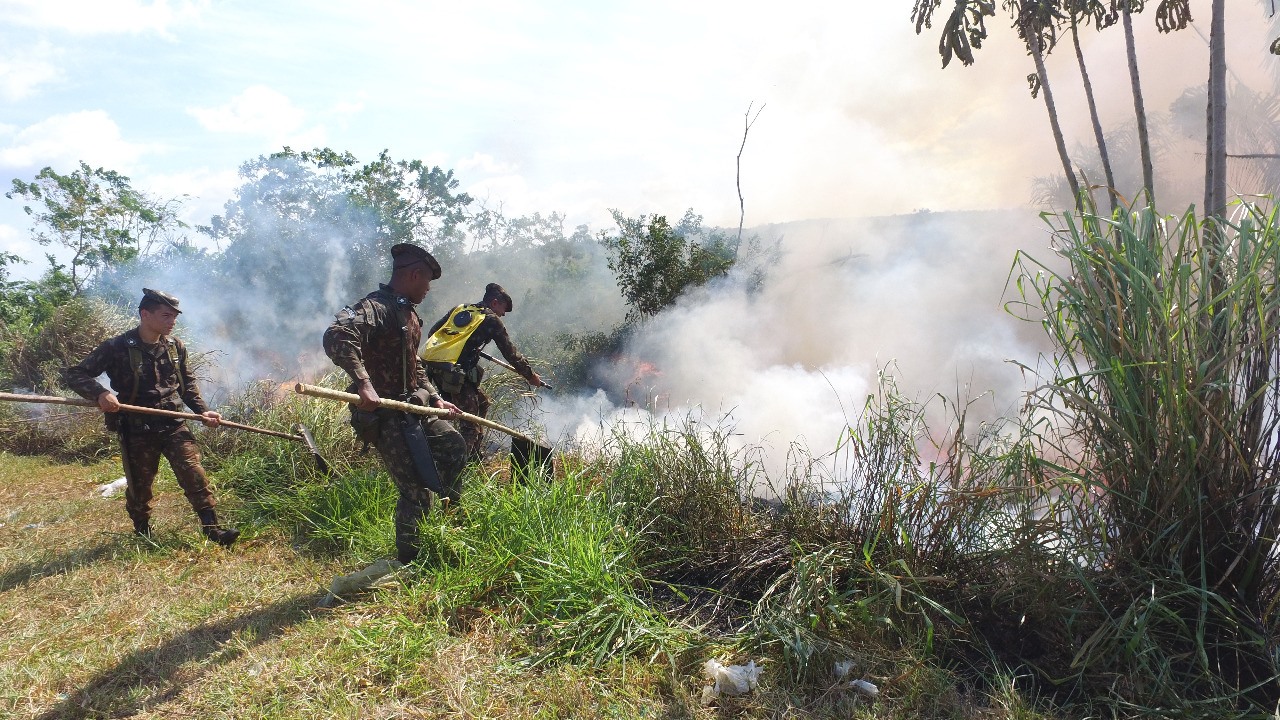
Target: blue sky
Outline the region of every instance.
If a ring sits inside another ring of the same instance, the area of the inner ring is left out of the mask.
[[[1030,179],[1057,167],[1041,104],[1028,98],[1023,78],[1030,69],[1001,17],[990,22],[992,37],[975,67],[939,69],[934,31],[917,38],[909,18],[911,2],[538,2],[278,1],[0,0],[0,180],[29,179],[44,166],[67,172],[80,160],[123,172],[143,191],[162,197],[188,195],[187,219],[204,223],[231,194],[240,163],[279,148],[329,146],[369,160],[386,147],[396,159],[420,159],[455,170],[465,190],[510,214],[564,212],[570,224],[606,225],[609,209],[678,215],[691,206],[713,224],[736,226],[739,212],[734,168],[748,105],[765,106],[746,144],[742,179],[747,225],[802,219],[1028,205]],[[1205,44],[1191,32],[1162,37],[1145,28],[1141,39],[1149,106],[1160,107],[1190,84],[1203,82]],[[1118,32],[1087,39],[1107,117],[1125,119],[1123,52]],[[1232,2],[1236,66],[1248,76],[1266,66],[1257,49],[1273,25],[1256,2]],[[0,198],[0,249],[39,258],[17,202]],[[1069,130],[1082,141],[1087,133],[1069,82],[1061,90]],[[1065,78],[1066,49],[1052,60]]]

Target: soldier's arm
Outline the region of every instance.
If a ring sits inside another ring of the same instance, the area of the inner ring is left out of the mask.
[[[485,320],[486,325],[490,325],[489,334],[504,358],[516,369],[518,373],[532,384],[537,385],[541,382],[535,382],[536,375],[527,359],[519,352],[510,338],[504,324],[497,316],[491,316]]]
[[[184,344],[175,339],[177,349],[179,364],[178,370],[181,382],[180,393],[185,404],[194,412],[202,415],[209,412],[209,408],[201,395],[197,380],[191,373],[189,369],[187,350]]]
[[[322,342],[326,354],[334,364],[346,371],[351,378],[358,383],[369,381],[369,374],[364,364],[362,347],[368,336],[371,323],[368,308],[361,303],[356,309],[345,308],[338,313],[335,320],[324,333]]]
[[[111,345],[110,340],[102,343],[89,354],[83,362],[64,369],[62,375],[64,383],[73,391],[86,399],[97,402],[101,395],[110,391],[98,382],[97,378],[108,369],[111,357]]]

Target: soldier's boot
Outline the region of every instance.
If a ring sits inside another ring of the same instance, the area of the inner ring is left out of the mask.
[[[239,535],[239,531],[233,528],[224,528],[220,526],[215,510],[211,507],[198,512],[203,534],[210,540],[224,547],[229,547],[235,542]]]
[[[135,519],[133,521],[134,531],[136,534],[144,538],[151,538],[151,530],[149,522],[149,519]]]

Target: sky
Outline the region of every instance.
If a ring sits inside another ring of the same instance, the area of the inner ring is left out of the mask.
[[[231,196],[239,164],[287,145],[295,149],[328,146],[371,160],[381,149],[455,170],[464,190],[509,214],[562,212],[575,224],[607,225],[609,209],[677,215],[692,207],[712,225],[736,226],[740,209],[735,173],[748,108],[760,112],[743,149],[741,180],[746,225],[934,210],[1004,209],[1030,203],[1029,179],[1054,171],[1044,109],[1024,88],[1029,62],[1000,17],[990,20],[991,35],[974,66],[940,68],[934,30],[915,36],[908,2],[580,2],[217,2],[213,0],[0,0],[0,177],[30,179],[45,165],[66,173],[80,160],[127,174],[137,188],[161,197],[187,196],[187,219],[204,223]],[[1163,37],[1148,28],[1150,19],[1140,24],[1149,106],[1160,108],[1189,84],[1203,82],[1204,42],[1191,31]],[[1121,36],[1112,32],[1086,36],[1106,117],[1127,118]],[[1270,30],[1265,3],[1232,0],[1234,51],[1248,59],[1232,64],[1252,73],[1268,56],[1257,51]],[[17,201],[0,201],[0,248],[39,258]],[[1085,130],[1068,87],[1059,102],[1069,123]],[[1053,55],[1051,71],[1072,59],[1065,50]]]
[[[771,435],[780,453],[798,435],[827,447],[891,362],[923,393],[1012,387],[1025,379],[1010,359],[1028,362],[1045,346],[1005,312],[1008,273],[1018,250],[1051,256],[1034,181],[1061,172],[1041,100],[1031,99],[1025,82],[1032,65],[1002,15],[987,21],[991,35],[972,66],[942,67],[936,51],[939,25],[916,36],[908,2],[803,1],[439,2],[0,0],[0,181],[33,178],[45,165],[67,173],[81,161],[128,175],[134,187],[160,199],[185,197],[184,220],[206,224],[236,189],[240,164],[283,148],[331,147],[369,161],[385,148],[394,159],[417,159],[455,171],[462,190],[509,216],[563,212],[568,227],[610,228],[610,209],[678,218],[690,207],[713,226],[758,228],[782,253],[760,293],[733,281],[687,297],[637,339],[633,351],[662,367],[655,396],[670,411],[729,412],[755,438]],[[1157,116],[1207,77],[1207,2],[1192,2],[1195,24],[1184,32],[1160,35],[1150,14],[1136,19],[1146,109]],[[1280,31],[1269,0],[1230,0],[1228,10],[1228,61],[1235,85],[1274,96],[1280,60],[1266,49]],[[1104,125],[1123,141],[1133,108],[1119,28],[1082,36]],[[1049,72],[1073,160],[1088,165],[1091,133],[1069,41],[1049,56]],[[1189,180],[1161,199],[1174,211],[1198,199],[1202,141],[1192,135],[1161,145],[1157,174]],[[542,407],[566,432],[607,412],[619,394],[642,390],[625,376],[608,393],[548,400]],[[15,277],[37,276],[45,265],[17,201],[0,198],[0,249],[37,261],[14,269]],[[322,327],[334,310],[319,298],[306,328]],[[921,217],[929,221],[857,222],[853,218]],[[503,285],[521,292],[518,269],[510,270]],[[1016,391],[998,397],[1000,410],[1016,403]],[[741,206],[736,172],[741,150]]]

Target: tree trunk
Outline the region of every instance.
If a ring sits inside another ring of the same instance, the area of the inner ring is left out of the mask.
[[[1155,206],[1153,170],[1152,158],[1145,111],[1140,83],[1131,15],[1128,1],[1122,4],[1122,16],[1126,42],[1126,48],[1131,80],[1142,165],[1144,188],[1147,194],[1148,204]]]
[[[1117,191],[1092,88],[1078,35],[1078,26],[1074,15],[1071,21],[1071,33],[1095,136],[1106,181],[1111,212],[1113,216],[1117,208]]]
[[[1226,198],[1226,80],[1224,0],[1213,0],[1210,34],[1210,64],[1208,86],[1205,189],[1203,211],[1206,217],[1213,216],[1220,217],[1225,214]]]
[[[1055,143],[1073,198],[1073,202],[1078,210],[1082,205],[1079,184],[1072,168],[1069,156],[1066,149],[1063,134],[1061,129],[1048,79],[1038,35],[1028,31],[1027,36],[1028,40],[1028,45],[1031,50],[1048,114]]]

